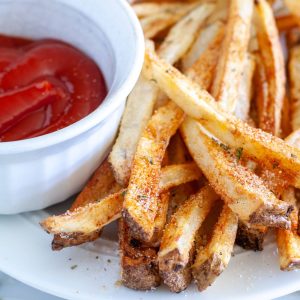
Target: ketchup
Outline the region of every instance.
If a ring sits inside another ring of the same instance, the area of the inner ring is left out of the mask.
[[[14,141],[38,136],[56,131],[72,124],[88,115],[100,105],[107,93],[106,86],[101,71],[91,59],[79,50],[63,42],[55,40],[46,40],[33,41],[25,39],[5,36],[0,36],[0,141]]]

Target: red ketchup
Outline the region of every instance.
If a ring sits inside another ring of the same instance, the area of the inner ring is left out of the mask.
[[[4,36],[0,36],[0,141],[14,141],[39,136],[59,130],[87,116],[99,106],[107,94],[106,86],[101,71],[93,60],[77,49],[63,42],[55,40],[44,40],[34,41]]]

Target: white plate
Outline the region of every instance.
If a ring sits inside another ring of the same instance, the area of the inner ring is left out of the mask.
[[[87,299],[91,300],[96,299],[148,300],[156,298],[165,300],[188,299],[199,299],[203,300],[214,299],[270,299],[285,295],[298,290],[300,286],[300,272],[280,272],[278,265],[278,259],[276,245],[270,241],[262,252],[243,251],[237,247],[228,268],[224,272],[208,290],[199,294],[193,284],[188,290],[178,294],[172,294],[164,287],[148,292],[138,292],[127,289],[120,285],[120,273],[115,224],[106,229],[101,239],[96,242],[77,247],[69,248],[59,252],[53,252],[50,247],[51,236],[46,234],[39,226],[39,222],[50,213],[63,211],[68,203],[51,209],[12,216],[0,216],[0,270],[25,283],[45,292],[68,299]]]

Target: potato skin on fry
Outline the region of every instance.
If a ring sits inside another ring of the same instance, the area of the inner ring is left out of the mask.
[[[157,252],[157,248],[150,247],[144,246],[138,241],[134,239],[130,236],[128,228],[126,224],[123,219],[119,219],[119,236],[120,252],[122,272],[121,276],[123,285],[129,288],[137,290],[149,290],[156,287],[160,285],[160,278],[158,270],[158,266],[156,258]]]

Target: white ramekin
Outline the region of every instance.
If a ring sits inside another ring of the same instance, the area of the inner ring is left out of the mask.
[[[96,61],[102,69],[109,91],[108,95],[102,105],[87,117],[72,125],[54,133],[31,139],[13,142],[0,143],[0,214],[10,214],[41,209],[64,200],[80,190],[89,177],[105,156],[115,136],[124,107],[126,98],[136,82],[142,66],[144,50],[144,41],[142,31],[134,14],[125,0],[0,0],[0,33],[33,38],[57,38],[68,42],[81,49]]]

